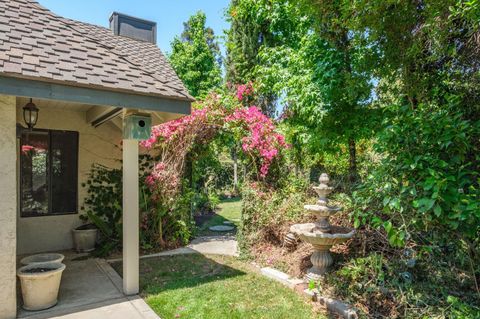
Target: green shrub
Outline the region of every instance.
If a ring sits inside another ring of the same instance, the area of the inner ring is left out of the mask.
[[[461,268],[461,263],[456,260],[459,254],[454,251],[437,250],[416,255],[409,255],[410,250],[405,250],[403,255],[387,256],[373,251],[367,256],[352,258],[341,265],[337,265],[337,269],[327,274],[326,279],[320,284],[334,290],[335,295],[345,301],[352,304],[362,304],[361,318],[479,318],[480,312],[477,293],[474,289],[473,277],[465,276],[465,270]],[[450,259],[447,263],[441,260],[446,256]],[[459,252],[463,247],[456,246]]]
[[[108,255],[111,251],[120,249],[122,244],[122,197],[123,193],[122,180],[122,170],[107,167],[97,164],[93,164],[87,182],[82,185],[88,191],[82,209],[85,213],[81,218],[94,224],[101,233],[99,245],[96,252],[99,255]],[[162,237],[166,246],[174,246],[189,243],[194,227],[191,216],[194,193],[184,183],[183,190],[168,206],[166,211],[160,211],[161,208],[153,205],[150,190],[145,185],[144,181],[146,174],[143,172],[148,170],[148,158],[142,157],[140,176],[140,200],[140,245],[142,249],[149,250],[159,246],[159,237],[158,220],[162,217]]]
[[[249,248],[260,236],[267,237],[271,236],[275,237],[285,224],[293,221],[297,222],[305,217],[303,206],[308,200],[307,189],[308,184],[304,181],[289,176],[280,189],[272,189],[263,184],[254,182],[250,183],[244,183],[242,190],[242,198],[243,202],[242,211],[242,219],[238,237],[240,247],[243,253],[247,253]]]
[[[402,246],[415,231],[436,231],[457,234],[472,239],[479,235],[480,227],[480,194],[479,181],[480,146],[478,142],[480,135],[480,121],[467,120],[454,97],[448,99],[448,105],[421,104],[415,110],[408,106],[399,107],[395,106],[387,110],[388,114],[385,128],[378,138],[376,149],[382,160],[373,170],[363,184],[354,195],[357,208],[355,216],[356,226],[367,223],[386,229],[391,245]]]
[[[86,188],[87,194],[81,209],[86,215],[81,215],[81,219],[92,222],[99,230],[101,234],[98,252],[103,255],[116,248],[119,248],[121,244],[122,224],[122,197],[123,193],[122,184],[122,173],[121,169],[114,169],[98,164],[93,164],[88,179],[82,186]]]

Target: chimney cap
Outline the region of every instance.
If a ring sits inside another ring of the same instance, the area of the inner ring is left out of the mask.
[[[114,33],[116,35],[124,36],[132,38],[138,40],[150,42],[156,45],[156,32],[157,24],[156,22],[144,19],[121,13],[114,11],[111,15],[109,19],[110,24],[110,28]]]

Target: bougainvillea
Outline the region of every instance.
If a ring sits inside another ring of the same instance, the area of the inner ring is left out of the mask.
[[[279,149],[289,147],[285,142],[284,136],[276,132],[275,127],[271,119],[266,116],[255,105],[248,108],[241,108],[236,110],[225,118],[226,125],[233,130],[239,138],[241,142],[242,150],[250,155],[259,159],[260,163],[260,176],[265,177],[272,162],[279,153]]]
[[[166,202],[175,196],[179,190],[181,185],[181,175],[184,169],[185,159],[189,151],[198,143],[208,143],[216,134],[223,124],[223,111],[209,107],[192,111],[190,115],[152,127],[151,137],[147,140],[141,142],[140,145],[153,152],[154,158],[158,158],[157,164],[153,168],[151,174],[146,179],[146,183],[152,191],[156,200]]]
[[[243,86],[238,86],[236,107],[227,107],[223,105],[221,97],[217,94],[212,94],[200,103],[201,108],[193,110],[190,115],[153,127],[151,136],[148,140],[141,142],[141,145],[152,152],[157,161],[146,181],[147,186],[152,190],[154,201],[166,203],[180,191],[181,181],[181,174],[183,174],[186,156],[195,146],[208,143],[216,136],[219,131],[230,132],[241,144],[243,152],[251,159],[257,171],[259,178],[264,178],[268,174],[269,168],[273,161],[280,154],[280,149],[288,147],[283,136],[277,132],[273,121],[262,113],[256,106],[242,107],[239,103],[253,93],[253,87],[250,83]]]
[[[252,81],[247,83],[238,85],[236,91],[236,96],[239,101],[243,101],[247,99],[248,98],[252,97],[254,93],[254,89]]]

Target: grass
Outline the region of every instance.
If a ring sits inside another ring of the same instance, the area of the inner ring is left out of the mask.
[[[230,199],[222,200],[219,205],[215,215],[214,214],[211,218],[201,225],[199,225],[197,231],[197,235],[202,236],[214,235],[218,235],[218,232],[213,232],[208,229],[211,226],[218,225],[222,225],[225,221],[229,221],[233,223],[237,227],[240,225],[242,202],[241,198],[234,198]]]
[[[256,273],[252,266],[232,257],[216,256],[205,256],[197,254],[145,259],[141,261],[140,267],[142,296],[154,311],[163,319],[176,318],[198,318],[221,319],[226,318],[233,319],[240,318],[244,319],[253,318],[295,318],[299,319],[310,318],[319,318],[319,314],[315,312],[311,304],[293,291]],[[121,273],[121,263],[113,265],[115,269]]]

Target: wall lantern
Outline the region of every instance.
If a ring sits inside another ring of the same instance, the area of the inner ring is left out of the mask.
[[[26,104],[23,108],[23,114],[24,120],[29,129],[34,129],[32,128],[36,125],[38,118],[38,114],[39,110],[36,106],[32,101],[32,99],[30,99],[29,103]]]

